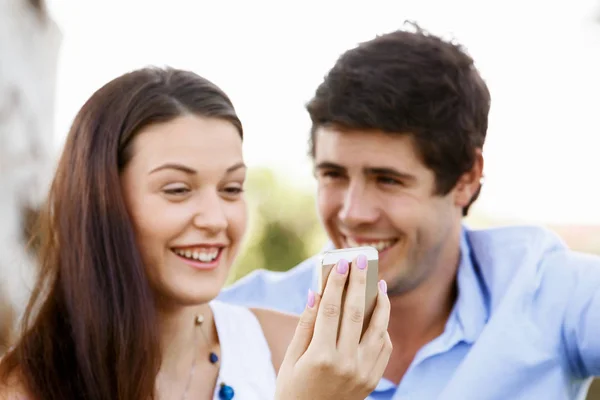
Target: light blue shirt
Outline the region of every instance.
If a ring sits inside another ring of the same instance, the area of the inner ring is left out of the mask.
[[[485,230],[463,230],[461,245],[461,259],[457,276],[458,296],[443,333],[420,349],[399,385],[383,378],[369,399],[374,400],[539,400],[584,399],[592,377],[600,375],[600,258],[571,251],[554,233],[538,227],[507,227]],[[305,307],[308,288],[317,289],[316,256],[287,272],[255,271],[224,290],[219,299],[247,306],[269,308],[300,314]]]

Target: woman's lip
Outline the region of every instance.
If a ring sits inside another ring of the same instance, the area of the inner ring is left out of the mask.
[[[213,248],[221,249],[227,246],[227,245],[220,243],[216,243],[212,244],[208,243],[201,243],[197,244],[194,244],[178,246],[171,247],[171,249],[176,250],[198,249],[202,249]]]
[[[222,255],[224,249],[220,249],[216,258],[210,262],[204,262],[197,260],[193,260],[179,255],[173,251],[173,254],[185,263],[196,269],[201,270],[211,270],[215,269],[219,266]]]

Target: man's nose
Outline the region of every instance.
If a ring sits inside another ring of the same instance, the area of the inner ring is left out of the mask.
[[[374,223],[379,217],[379,211],[377,206],[371,197],[369,192],[369,188],[364,184],[357,183],[348,185],[343,201],[343,205],[338,214],[338,217],[342,223],[349,227],[353,227],[365,224]]]

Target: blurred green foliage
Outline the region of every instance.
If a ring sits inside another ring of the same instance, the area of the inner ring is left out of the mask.
[[[274,170],[266,168],[254,168],[249,170],[246,188],[246,196],[249,212],[249,224],[243,249],[233,266],[228,282],[228,284],[244,276],[255,269],[262,268],[278,271],[285,271],[318,252],[326,242],[326,236],[320,225],[316,211],[314,193],[295,185],[284,176],[278,175]]]

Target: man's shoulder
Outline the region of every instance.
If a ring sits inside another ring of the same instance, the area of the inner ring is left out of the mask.
[[[313,286],[317,256],[313,256],[287,271],[271,271],[264,269],[255,270],[224,289],[218,297],[218,300],[229,303],[242,305],[250,307],[268,308],[286,312],[300,313],[304,307],[308,290]]]
[[[537,250],[541,248],[547,249],[552,248],[565,248],[566,246],[563,240],[554,232],[542,226],[530,225],[511,225],[480,229],[473,229],[467,228],[466,232],[472,244],[479,245],[489,248],[496,249],[500,247],[504,249],[508,248],[514,250],[520,249]]]
[[[507,226],[497,228],[474,230],[466,230],[471,250],[477,263],[481,276],[491,296],[492,305],[502,300],[508,288],[517,286],[521,289],[512,292],[526,294],[533,298],[544,299],[548,296],[557,300],[561,294],[566,300],[570,291],[583,279],[600,280],[600,257],[572,251],[556,233],[544,227],[532,226]]]
[[[490,266],[503,265],[502,269],[512,274],[511,268],[520,269],[525,265],[536,265],[551,253],[569,250],[563,240],[554,232],[543,227],[537,226],[521,225],[523,226],[506,226],[483,229],[466,229],[466,235],[470,249],[485,273]]]
[[[470,247],[477,257],[488,261],[499,260],[504,262],[508,260],[521,261],[513,263],[516,267],[523,268],[523,263],[537,269],[558,263],[564,265],[594,264],[599,261],[600,257],[571,250],[565,242],[556,232],[541,226],[521,225],[523,226],[508,226],[493,228],[473,230],[467,229],[466,231]]]

